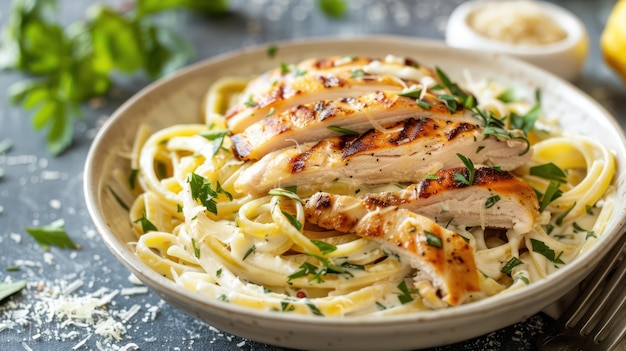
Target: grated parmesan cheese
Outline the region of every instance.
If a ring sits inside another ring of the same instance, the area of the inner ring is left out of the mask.
[[[468,25],[485,37],[495,40],[512,44],[527,45],[542,45],[554,43],[562,40],[567,37],[566,31],[544,12],[540,6],[529,1],[508,1],[504,2],[493,2],[486,5],[470,14],[468,18]]]

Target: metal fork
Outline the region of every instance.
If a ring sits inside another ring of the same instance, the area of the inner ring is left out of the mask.
[[[626,246],[626,235],[622,235],[620,240],[601,263],[586,279],[583,284],[584,289],[576,300],[572,303],[568,309],[554,324],[552,331],[538,341],[538,349],[547,351],[556,350],[564,351],[585,350],[614,350],[626,334],[626,260],[625,256]]]

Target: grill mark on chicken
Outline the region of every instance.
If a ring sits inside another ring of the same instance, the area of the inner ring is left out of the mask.
[[[494,228],[514,229],[517,233],[525,233],[531,230],[534,226],[539,207],[537,196],[531,187],[508,172],[499,170],[489,167],[480,167],[475,169],[474,181],[472,185],[468,185],[454,178],[457,174],[461,174],[465,179],[469,179],[469,170],[463,166],[437,171],[431,179],[425,179],[417,184],[413,184],[401,191],[365,195],[364,201],[380,207],[398,206],[434,219],[442,223],[446,223],[450,221],[457,226],[484,226]],[[489,207],[486,206],[487,200],[494,196],[498,196],[499,200]]]
[[[320,192],[313,195],[305,205],[305,216],[307,221],[324,228],[350,233],[379,242],[384,249],[388,250],[409,261],[411,266],[419,270],[416,286],[427,302],[442,307],[438,298],[429,297],[428,291],[432,284],[436,290],[436,294],[445,304],[456,305],[461,303],[472,293],[480,290],[479,279],[472,248],[461,236],[444,228],[427,218],[407,210],[395,208],[382,209],[371,203],[352,197]],[[433,235],[441,239],[441,247],[429,244],[425,234]]]
[[[391,132],[371,130],[359,136],[338,136],[325,139],[315,144],[304,144],[279,150],[269,153],[259,160],[243,169],[235,184],[236,190],[244,192],[258,194],[275,187],[311,184],[324,184],[339,179],[367,185],[400,182],[418,182],[427,174],[443,169],[462,165],[455,153],[462,153],[476,164],[497,165],[506,171],[519,167],[531,156],[531,152],[521,155],[526,148],[526,142],[514,139],[500,140],[494,137],[483,135],[481,126],[464,123],[423,118],[419,120],[412,119],[382,126]],[[452,133],[455,137],[450,140],[447,133],[456,129],[461,131]]]
[[[408,86],[420,83],[415,80],[396,77],[385,74],[367,74],[359,77],[353,76],[353,72],[363,68],[375,60],[371,58],[361,57],[347,58],[336,57],[320,60],[308,60],[297,65],[295,69],[290,69],[286,71],[282,68],[273,70],[252,81],[241,94],[243,100],[237,105],[230,109],[225,115],[229,129],[234,133],[240,133],[248,126],[262,119],[272,107],[275,113],[280,113],[294,106],[318,100],[362,95],[377,90],[395,90],[400,91]],[[414,68],[424,76],[429,76],[437,81],[437,76],[431,69],[424,67]]]
[[[232,136],[234,153],[242,160],[254,160],[260,158],[269,152],[293,145],[319,140],[337,135],[336,131],[328,128],[332,126],[346,129],[356,133],[362,133],[372,128],[372,123],[386,124],[400,121],[411,117],[415,119],[426,117],[436,119],[474,123],[479,121],[468,111],[459,110],[452,114],[445,104],[431,94],[426,94],[424,100],[430,104],[430,109],[426,109],[416,104],[413,98],[398,96],[396,92],[375,91],[369,94],[357,97],[346,97],[336,100],[325,100],[307,104],[300,104],[282,113],[269,116],[251,125],[242,132]],[[449,132],[448,139],[452,138],[464,130],[453,130]],[[400,135],[399,141],[407,137]]]

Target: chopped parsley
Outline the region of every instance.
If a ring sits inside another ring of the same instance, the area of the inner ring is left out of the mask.
[[[433,173],[431,173],[427,174],[424,178],[425,179],[432,180],[436,180],[440,179],[440,176],[437,175]]]
[[[266,53],[269,58],[274,58],[276,55],[278,51],[278,47],[274,44],[271,44],[267,47],[266,52]]]
[[[562,195],[562,191],[560,189],[560,185],[558,181],[551,180],[544,194],[539,193],[538,196],[540,199],[540,204],[539,213],[543,212],[548,205],[553,201]]]
[[[437,236],[433,233],[428,231],[424,231],[426,242],[429,246],[438,247],[436,248],[441,248],[443,247],[443,243],[441,238]]]
[[[549,247],[542,241],[530,238],[533,252],[536,252],[542,255],[552,262],[558,264],[562,264],[566,263],[559,259],[563,252],[561,252],[557,255],[554,250]]]
[[[196,244],[196,242],[195,238],[191,238],[191,241],[195,257],[199,259],[200,257],[200,251]]]
[[[352,70],[351,78],[355,78],[362,77],[366,74],[365,73],[362,69]]]
[[[256,251],[256,246],[254,245],[252,245],[247,251],[244,255],[242,259],[242,261],[245,261],[250,255]]]
[[[417,105],[422,108],[426,110],[429,110],[431,107],[428,103],[422,100],[418,99],[417,98],[416,103]]]
[[[59,219],[51,223],[51,224],[38,227],[27,227],[25,230],[41,247],[47,250],[50,246],[54,246],[62,248],[78,249],[79,248],[70,238],[65,230],[63,219]]]
[[[345,135],[359,135],[359,133],[355,131],[347,129],[342,127],[336,126],[330,126],[326,129]]]
[[[421,88],[417,88],[415,89],[408,90],[397,94],[398,96],[416,98],[414,99],[419,99],[419,98],[421,94],[422,90]]]
[[[566,181],[567,174],[561,169],[553,163],[541,164],[543,165],[534,166],[530,168],[530,174],[539,177],[549,180],[553,180],[561,183],[565,183]]]
[[[212,131],[208,131],[200,132],[199,135],[207,139],[208,140],[213,141],[213,152],[212,156],[215,156],[220,149],[221,149],[224,141],[224,139],[228,133],[228,131],[216,130]]]
[[[555,221],[556,225],[561,226],[564,219],[571,211],[576,205],[576,202],[574,202],[571,207],[562,213],[557,217]]]
[[[513,269],[514,268],[519,265],[523,264],[523,261],[516,257],[512,257],[512,258],[508,260],[504,266],[502,267],[501,272],[510,276]]]
[[[401,292],[398,296],[398,298],[402,305],[413,301],[413,299],[404,279],[402,281],[397,287],[400,291]]]
[[[454,96],[445,94],[439,96],[439,99],[443,101],[446,106],[451,114],[454,114],[457,110],[457,102]]]
[[[319,248],[321,252],[325,255],[337,250],[337,246],[318,240],[311,240],[312,243]]]
[[[192,173],[188,175],[187,181],[190,185],[192,196],[193,199],[201,202],[210,213],[217,214],[217,203],[215,200],[219,195],[221,193],[230,198],[229,194],[222,189],[220,185],[218,187],[220,191],[215,190],[210,182],[208,182],[206,178],[195,173]]]
[[[136,182],[138,174],[139,174],[139,169],[131,169],[131,171],[129,177],[129,185],[131,189],[134,189],[135,187]]]
[[[469,186],[473,184],[475,176],[475,168],[473,163],[470,159],[459,153],[456,153],[457,157],[461,160],[466,167],[468,171],[469,175],[469,177],[467,177],[463,174],[455,172],[454,175],[453,179],[462,183]]]
[[[144,214],[139,218],[134,221],[134,223],[140,223],[142,230],[144,234],[149,232],[152,231],[158,231],[157,227],[151,222],[149,220]]]
[[[296,187],[286,187],[284,188],[278,188],[272,189],[267,193],[270,194],[268,195],[285,197],[299,202],[303,202],[300,198],[296,193]]]
[[[293,227],[294,227],[299,231],[301,231],[304,225],[291,214],[285,211],[281,211],[284,216],[286,217]]]
[[[488,208],[486,209],[493,207],[497,202],[501,200],[500,196],[498,195],[494,195],[486,199],[485,208]]]
[[[306,305],[311,311],[313,315],[320,316],[324,316],[324,315],[315,304],[311,303],[307,303]]]

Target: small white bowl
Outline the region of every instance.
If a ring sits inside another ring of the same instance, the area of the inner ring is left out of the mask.
[[[566,32],[566,37],[562,40],[553,43],[540,45],[529,45],[513,44],[489,38],[480,34],[472,28],[468,22],[468,18],[475,12],[494,2],[495,1],[469,1],[462,4],[455,9],[448,20],[446,31],[446,42],[449,46],[483,51],[487,51],[511,55],[544,69],[571,82],[579,75],[584,66],[588,51],[588,34],[583,22],[567,10],[550,3],[539,1],[532,1],[544,14],[550,18]],[[497,2],[501,7],[503,2]],[[509,1],[512,3],[520,1]]]

